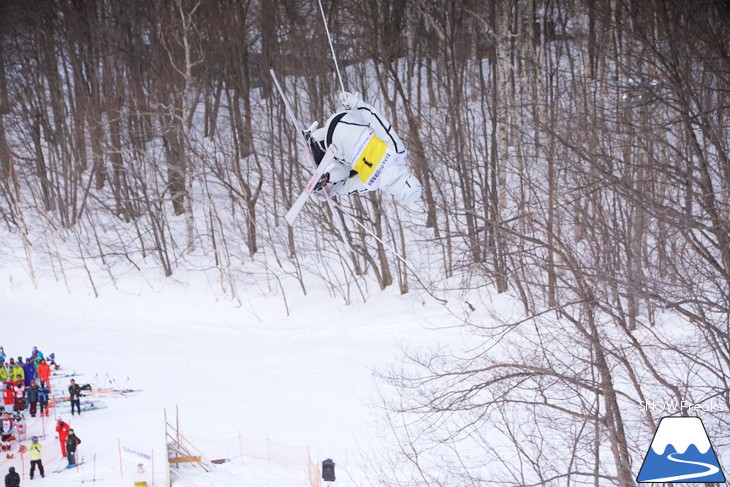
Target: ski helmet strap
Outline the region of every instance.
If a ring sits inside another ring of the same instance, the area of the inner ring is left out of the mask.
[[[334,117],[330,123],[328,127],[326,138],[326,146],[329,147],[332,143],[332,139],[334,131],[336,126],[340,121],[348,112],[341,112]]]

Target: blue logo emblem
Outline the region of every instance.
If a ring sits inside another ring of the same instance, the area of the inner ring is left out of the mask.
[[[661,420],[637,478],[637,482],[650,483],[666,483],[681,482],[688,483],[725,482],[725,478],[701,419],[697,417],[666,417]]]

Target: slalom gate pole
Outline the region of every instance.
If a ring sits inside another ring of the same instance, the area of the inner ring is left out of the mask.
[[[337,75],[341,88],[342,92],[346,92],[340,71],[336,55],[334,49],[331,36],[329,31],[328,26],[323,7],[321,0],[318,0],[319,7],[322,17],[324,25],[330,48],[333,59],[335,66]]]
[[[120,467],[120,476],[123,476],[123,465],[122,456],[121,441],[119,437],[118,440],[118,448]]]

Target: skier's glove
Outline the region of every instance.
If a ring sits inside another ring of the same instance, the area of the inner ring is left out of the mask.
[[[320,178],[320,179],[314,188],[314,191],[321,191],[324,186],[329,182],[329,173],[324,173]]]
[[[344,91],[339,94],[339,101],[345,109],[349,110],[356,106],[359,99],[358,95],[349,93],[349,92]]]

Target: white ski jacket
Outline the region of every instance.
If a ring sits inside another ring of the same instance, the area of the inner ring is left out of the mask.
[[[324,150],[331,144],[335,146],[337,152],[334,163],[326,170],[330,177],[330,188],[334,194],[348,194],[381,189],[395,196],[400,202],[409,203],[419,198],[421,193],[421,183],[410,173],[405,165],[406,149],[390,123],[370,105],[359,99],[354,99],[350,109],[336,113],[329,118],[323,127],[312,133],[312,137]]]

